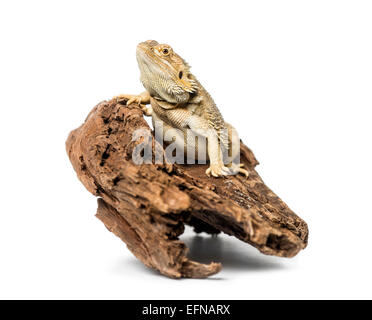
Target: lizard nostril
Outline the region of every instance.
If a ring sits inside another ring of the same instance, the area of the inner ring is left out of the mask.
[[[179,77],[181,80],[183,76],[183,72],[181,70],[179,73]]]

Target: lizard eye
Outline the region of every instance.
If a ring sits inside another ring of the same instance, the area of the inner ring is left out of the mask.
[[[181,70],[179,73],[179,79],[182,79],[183,76],[183,72]]]
[[[169,50],[166,48],[165,47],[162,51],[163,54],[165,55],[169,54]]]

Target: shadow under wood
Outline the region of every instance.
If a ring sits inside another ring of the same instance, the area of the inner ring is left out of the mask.
[[[181,240],[187,245],[190,250],[188,256],[189,259],[202,263],[210,263],[211,261],[222,263],[223,270],[251,272],[249,271],[264,271],[285,269],[286,265],[277,258],[268,256],[261,255],[258,250],[245,244],[234,238],[224,235],[220,235],[216,237],[212,236],[194,235],[182,235]]]

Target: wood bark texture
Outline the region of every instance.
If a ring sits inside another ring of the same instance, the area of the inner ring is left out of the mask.
[[[188,248],[178,237],[183,233],[185,224],[191,225],[196,232],[206,232],[212,234],[222,232],[235,237],[257,248],[261,253],[283,257],[292,257],[307,246],[308,228],[306,223],[300,218],[276,195],[265,185],[255,169],[258,162],[250,149],[241,142],[241,161],[250,172],[248,179],[241,175],[219,178],[207,177],[205,173],[208,165],[187,165],[171,164],[166,161],[162,164],[135,164],[132,159],[133,150],[139,143],[164,154],[164,149],[154,138],[151,130],[137,105],[126,106],[125,101],[120,103],[113,100],[99,103],[89,114],[84,123],[70,134],[66,142],[66,148],[69,158],[78,177],[89,192],[98,197],[98,208],[96,216],[104,223],[107,228],[127,244],[130,251],[147,266],[169,277],[176,278],[204,278],[221,271],[221,264],[217,262],[204,264],[189,260],[187,256]],[[149,134],[138,141],[133,136],[138,129],[142,129]]]

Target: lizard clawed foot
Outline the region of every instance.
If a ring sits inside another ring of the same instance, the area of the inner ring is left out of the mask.
[[[231,175],[231,170],[222,163],[218,163],[216,164],[211,164],[209,168],[206,171],[207,176],[211,176],[218,177],[222,176]]]
[[[240,173],[245,175],[247,179],[249,176],[249,171],[246,170],[241,167],[244,167],[244,164],[240,163],[240,164],[235,163],[231,163],[229,166],[229,170],[230,169],[232,173],[230,174],[236,174]]]
[[[112,99],[117,99],[115,100],[120,101],[127,100],[126,104],[127,106],[133,103],[140,104],[141,104],[142,101],[142,97],[138,95],[121,94],[121,95],[116,96]]]
[[[220,163],[216,164],[211,164],[209,168],[206,170],[206,174],[210,177],[211,175],[215,177],[217,177],[229,175],[235,175],[239,173],[244,174],[248,179],[249,175],[249,171],[242,168],[245,165],[243,164],[232,163],[228,166],[224,166],[224,164],[223,163]]]
[[[143,104],[139,104],[140,108],[146,116],[151,116],[153,111],[152,107],[151,106],[147,106]]]
[[[134,103],[139,105],[140,109],[144,112],[145,115],[150,116],[151,116],[152,112],[152,110],[151,106],[147,106],[144,104],[142,104],[143,98],[141,95],[136,95],[123,94],[113,97],[114,100],[115,98],[118,102],[126,100],[126,105],[129,106],[129,105]]]

